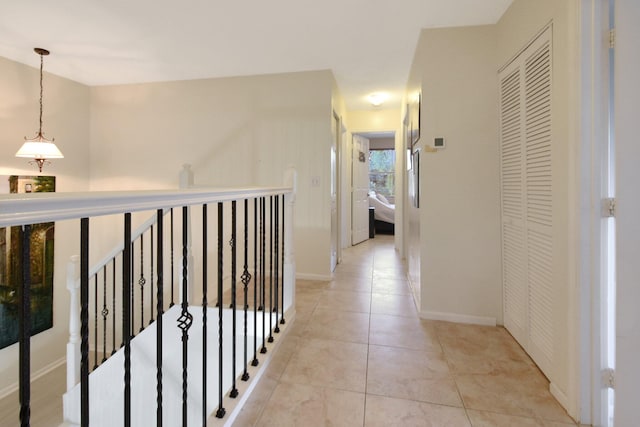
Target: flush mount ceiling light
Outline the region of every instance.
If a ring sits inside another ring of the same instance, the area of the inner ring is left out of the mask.
[[[369,95],[368,94],[367,100],[375,107],[377,107],[381,105],[386,101],[388,97],[387,94],[381,93],[373,93]]]
[[[40,98],[39,105],[40,109],[39,120],[39,130],[35,137],[31,139],[25,138],[25,142],[16,154],[16,157],[28,158],[33,159],[28,163],[37,165],[41,173],[44,164],[50,164],[49,159],[63,158],[64,156],[54,143],[54,137],[50,140],[45,137],[42,130],[43,96],[43,57],[49,55],[49,51],[41,48],[34,48],[34,50],[40,57]]]

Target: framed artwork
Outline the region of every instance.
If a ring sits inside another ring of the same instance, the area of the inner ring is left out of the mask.
[[[413,205],[416,209],[420,207],[420,187],[419,183],[420,177],[420,151],[416,150],[412,155],[412,171],[414,188],[413,191]]]
[[[33,224],[30,242],[31,252],[29,261],[31,269],[31,300],[32,336],[53,327],[53,288],[54,266],[54,222]],[[18,227],[0,228],[0,349],[17,342],[18,338],[18,318],[19,288],[22,284],[22,265],[19,258],[22,248],[22,228]],[[1,176],[0,181],[0,191],[14,193],[49,192],[55,192],[55,176]]]
[[[409,138],[410,148],[415,152],[416,145],[420,138],[421,107],[421,93],[419,92],[409,104],[409,121],[410,125],[409,134]]]

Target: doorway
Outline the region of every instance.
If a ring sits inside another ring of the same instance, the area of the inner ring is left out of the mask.
[[[379,132],[365,132],[354,134],[352,144],[351,157],[352,201],[351,199],[352,221],[351,245],[355,245],[375,235],[377,231],[386,234],[394,234],[396,218],[396,192],[399,184],[396,180],[396,176],[403,177],[397,174],[398,165],[395,147],[395,131],[381,131]]]

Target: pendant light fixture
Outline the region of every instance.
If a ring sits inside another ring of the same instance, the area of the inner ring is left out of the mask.
[[[34,50],[40,57],[40,97],[39,106],[40,110],[39,121],[39,130],[35,137],[31,139],[25,138],[25,142],[16,154],[16,157],[31,158],[30,164],[37,164],[40,172],[42,172],[42,167],[46,164],[50,164],[49,159],[63,158],[64,156],[54,143],[54,137],[50,140],[45,137],[42,130],[43,96],[43,57],[49,55],[49,51],[41,48],[35,48]]]

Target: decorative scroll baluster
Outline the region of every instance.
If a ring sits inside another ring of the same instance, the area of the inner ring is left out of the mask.
[[[181,315],[178,319],[178,326],[182,331],[182,423],[183,427],[187,426],[188,397],[187,393],[188,383],[188,331],[191,326],[194,317],[188,311],[188,234],[188,207],[184,206],[182,212],[182,232],[183,236],[182,241],[183,248],[182,253],[182,292]]]
[[[132,310],[132,270],[131,272],[132,262],[131,219],[131,213],[125,213],[124,220],[124,241],[122,281],[123,323],[122,331],[124,346],[124,423],[125,427],[131,427],[131,350],[132,320],[131,316]]]
[[[236,232],[236,202],[235,200],[231,202],[232,210],[232,223],[231,234],[232,234],[230,243],[231,247],[231,294],[233,310],[232,315],[232,384],[232,388],[229,395],[232,399],[238,396],[238,391],[236,387],[236,355],[237,351],[236,340],[237,331],[236,328],[237,324],[236,320],[237,296],[236,272],[237,264],[237,248],[236,241],[237,237]]]
[[[279,291],[278,287],[279,283],[279,239],[279,196],[275,195],[274,212],[274,273],[274,290],[275,292],[274,297],[274,301],[275,325],[274,332],[279,334],[280,330],[278,323],[279,316],[278,307],[279,299],[278,301]]]
[[[22,277],[22,285],[19,289],[20,302],[19,307],[19,380],[20,422],[22,427],[28,427],[30,423],[30,344],[32,324],[31,313],[31,280],[30,249],[31,225],[24,225],[22,228],[22,249],[21,253]]]
[[[88,427],[90,423],[89,416],[89,307],[89,218],[82,218],[81,221],[80,251],[81,249],[80,270],[80,287],[81,311],[80,315],[81,325],[81,366],[80,373],[81,395],[81,427]]]
[[[146,283],[146,279],[144,276],[144,234],[140,234],[140,276],[138,282],[139,287],[140,286],[140,314],[141,316],[139,333],[144,330],[144,287]]]
[[[163,286],[163,273],[164,269],[163,252],[163,212],[160,208],[157,212],[157,242],[158,246],[157,255],[157,266],[158,270],[157,275],[157,316],[156,353],[156,357],[157,361],[156,365],[157,393],[157,427],[162,427],[163,408],[163,399],[162,395],[163,389],[163,374],[162,370],[163,358],[163,295],[164,291]]]
[[[261,197],[261,215],[260,219],[261,225],[261,263],[261,297],[262,319],[262,347],[260,351],[262,354],[267,353],[266,342],[266,319],[265,314],[266,310],[265,299],[265,279],[266,261],[265,263],[266,249],[265,245],[266,243],[266,201],[265,197]]]
[[[96,369],[98,365],[98,339],[99,341],[98,334],[98,277],[97,272],[94,276],[94,365],[92,370]]]
[[[109,313],[107,306],[107,268],[106,263],[103,267],[103,305],[101,313],[103,320],[103,357],[100,363],[104,363],[106,361],[107,349],[106,345],[107,335],[107,317]]]
[[[175,278],[174,269],[174,211],[172,207],[170,210],[170,254],[171,276],[171,301],[169,307],[174,307],[174,276]]]
[[[150,319],[149,324],[153,323],[154,319],[153,313],[154,313],[153,307],[154,305],[154,227],[155,226],[151,225],[150,230],[150,288]]]
[[[202,290],[203,294],[202,301],[202,320],[203,324],[202,331],[203,340],[202,361],[202,403],[202,425],[205,426],[207,418],[207,360],[207,339],[208,335],[207,330],[207,312],[208,308],[207,293],[208,265],[207,259],[208,249],[208,241],[207,237],[208,231],[207,204],[202,205],[202,242],[203,250],[202,254],[203,259],[202,270]]]
[[[258,249],[258,200],[256,197],[254,200],[254,229],[253,227],[254,235],[254,243],[253,247],[254,251],[254,275],[253,280],[254,285],[253,287],[254,315],[253,317],[254,321],[253,336],[254,334],[253,351],[253,355],[252,366],[258,366],[259,362],[257,355],[257,336],[258,298],[258,259],[257,257]]]
[[[269,333],[268,342],[271,344],[274,340],[272,333],[273,329],[273,284],[273,229],[274,224],[273,205],[273,196],[270,196],[269,201]]]
[[[285,324],[285,315],[284,317],[285,309],[284,297],[285,295],[284,283],[285,277],[285,196],[283,193],[282,198],[282,214],[281,212],[282,220],[282,245],[281,243],[282,251],[281,256],[282,266],[281,291],[281,315],[280,324]]]
[[[219,328],[218,332],[219,336],[219,370],[218,381],[219,403],[216,415],[217,418],[223,418],[226,412],[223,406],[223,339],[223,256],[223,204],[218,201],[218,287],[217,291],[218,305],[217,304],[219,316],[218,320]]]
[[[241,379],[246,382],[249,378],[249,374],[247,370],[248,364],[248,308],[249,310],[248,301],[248,285],[251,280],[251,275],[248,270],[248,201],[246,198],[244,201],[244,260],[243,273],[241,277],[241,280],[243,284],[244,296],[244,357],[243,362],[244,370]]]

